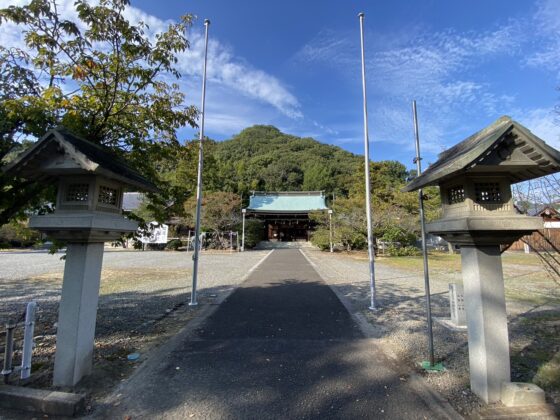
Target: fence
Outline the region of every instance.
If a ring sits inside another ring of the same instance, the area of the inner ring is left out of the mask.
[[[202,232],[200,236],[200,249],[211,249],[236,251],[240,251],[241,240],[239,233],[234,231],[213,231],[209,232]],[[194,232],[189,231],[187,238],[180,238],[187,243],[187,251],[194,249]]]
[[[560,229],[556,228],[546,228],[537,232],[533,232],[531,235],[527,235],[512,244],[509,248],[509,250],[516,251],[523,251],[528,252],[533,250],[542,251],[548,250],[552,247],[560,250]]]
[[[30,377],[31,371],[31,359],[33,348],[33,337],[35,322],[35,316],[37,305],[34,301],[27,304],[26,311],[15,321],[8,321],[5,325],[6,330],[4,331],[5,341],[2,369],[1,373],[4,378],[4,383],[8,383],[11,373],[20,372],[21,379],[26,379]],[[23,343],[21,351],[21,367],[13,368],[13,362],[15,338],[15,332],[22,320],[26,320],[23,324],[24,328],[23,333]]]

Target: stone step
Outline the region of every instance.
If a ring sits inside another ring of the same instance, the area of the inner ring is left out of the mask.
[[[254,249],[264,250],[262,249],[291,249],[310,248],[314,246],[310,242],[304,241],[283,242],[269,241],[260,241]]]
[[[0,407],[7,409],[14,409],[18,410],[42,413],[48,415],[64,416],[71,417],[82,412],[85,406],[85,395],[46,390],[35,389],[23,387],[7,385],[0,385]]]
[[[557,420],[558,418],[553,406],[549,404],[545,404],[543,405],[536,405],[511,407],[499,406],[485,407],[475,414],[469,417],[472,420],[519,420],[533,419],[546,420]]]

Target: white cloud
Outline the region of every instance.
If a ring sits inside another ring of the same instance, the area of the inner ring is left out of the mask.
[[[425,116],[422,139],[425,151],[434,153],[442,151],[445,143],[453,139],[443,138],[443,133],[453,133],[458,114],[468,114],[472,109],[482,110],[487,114],[495,115],[499,109],[512,103],[513,97],[494,93],[486,81],[473,77],[472,68],[485,63],[499,55],[509,55],[518,50],[521,38],[517,23],[511,21],[493,31],[473,33],[460,33],[450,30],[434,33],[413,27],[410,37],[398,32],[393,40],[381,42],[377,38],[382,37],[386,40],[386,35],[366,34],[366,58],[371,131],[371,141],[386,141],[412,149],[412,118],[410,112],[410,101],[416,99]],[[294,58],[296,62],[329,66],[345,73],[358,84],[360,60],[359,39],[355,35],[323,31],[313,40],[301,48]]]
[[[551,146],[556,148],[560,148],[560,125],[558,120],[559,116],[554,110],[540,108],[531,110],[525,112],[523,116],[519,118],[519,122],[526,126],[528,128],[536,135],[542,139]]]
[[[545,69],[556,73],[558,79],[560,79],[560,2],[557,0],[542,0],[537,3],[537,10],[533,18],[534,34],[536,39],[532,47],[534,51],[525,60],[526,64],[533,67]]]
[[[207,72],[208,79],[214,82],[227,87],[239,93],[248,98],[269,104],[290,118],[302,118],[299,101],[277,78],[252,66],[236,56],[234,52],[219,41],[211,38],[211,31],[209,38]],[[190,49],[180,54],[177,66],[180,72],[191,77],[201,77],[204,57],[204,33],[194,30],[189,33]],[[152,34],[164,31],[172,21],[163,21],[134,7],[127,7],[127,18],[134,22],[142,21],[148,25]]]
[[[534,18],[539,24],[539,28],[542,33],[546,34],[559,35],[560,33],[560,3],[556,0],[540,0],[537,4],[537,9]]]
[[[301,107],[297,98],[278,78],[254,67],[237,57],[233,51],[225,46],[218,40],[214,39],[210,36],[208,55],[208,79],[217,85],[237,93],[238,101],[249,100],[269,105],[289,118],[297,119],[302,117]],[[191,44],[191,49],[179,54],[178,70],[187,78],[199,80],[202,72],[204,53],[204,34],[197,30],[191,30],[188,38]],[[143,22],[148,25],[145,33],[154,40],[156,34],[166,30],[172,21],[165,21],[148,14],[137,8],[130,6],[125,10],[125,17],[133,23]],[[24,47],[22,27],[10,24],[1,24],[0,29],[0,37],[4,46]],[[73,4],[75,0],[58,0],[57,3],[61,16],[66,19],[76,20],[76,14]],[[0,7],[28,4],[26,0],[0,0]]]

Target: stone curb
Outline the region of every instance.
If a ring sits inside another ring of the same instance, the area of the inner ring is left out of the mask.
[[[85,395],[55,391],[34,389],[9,385],[0,385],[0,407],[4,408],[43,413],[43,414],[72,417],[83,411],[85,407]]]
[[[531,419],[540,420],[553,420],[558,419],[553,405],[549,404],[543,404],[541,405],[522,406],[512,407],[497,406],[487,407],[482,409],[468,418],[470,420],[527,420]]]

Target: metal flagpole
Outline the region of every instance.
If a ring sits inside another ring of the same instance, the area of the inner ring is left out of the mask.
[[[332,220],[332,216],[333,210],[331,209],[328,210],[329,218],[329,232],[330,248],[330,252],[333,253],[333,239]]]
[[[242,209],[242,236],[241,247],[241,251],[244,251],[245,239],[245,223],[246,209]]]
[[[196,218],[194,240],[193,265],[192,288],[190,306],[197,306],[197,286],[198,266],[200,246],[200,236],[202,193],[203,156],[204,121],[205,115],[206,74],[207,66],[208,36],[208,31],[210,22],[207,18],[204,22],[205,28],[205,47],[203,72],[202,93],[201,118],[199,149],[199,156],[197,178],[197,197]]]
[[[429,360],[429,364],[426,368],[434,368],[435,362],[434,353],[433,338],[432,323],[431,306],[430,285],[429,281],[428,258],[426,243],[426,235],[423,198],[422,188],[418,191],[420,220],[421,224],[422,245],[424,272],[425,291],[426,299],[428,334]],[[414,99],[412,103],[414,126],[416,153],[415,161],[417,169],[417,176],[420,176],[422,172],[421,163],[419,137],[416,102]]]
[[[361,49],[363,99],[364,128],[365,166],[365,186],[366,202],[367,224],[368,253],[369,263],[370,291],[371,300],[369,309],[376,310],[376,298],[375,275],[374,262],[373,239],[372,231],[371,208],[370,176],[369,161],[369,140],[368,127],[367,104],[365,66],[364,41],[364,35],[363,24],[365,15],[363,12],[358,14],[360,21]]]

